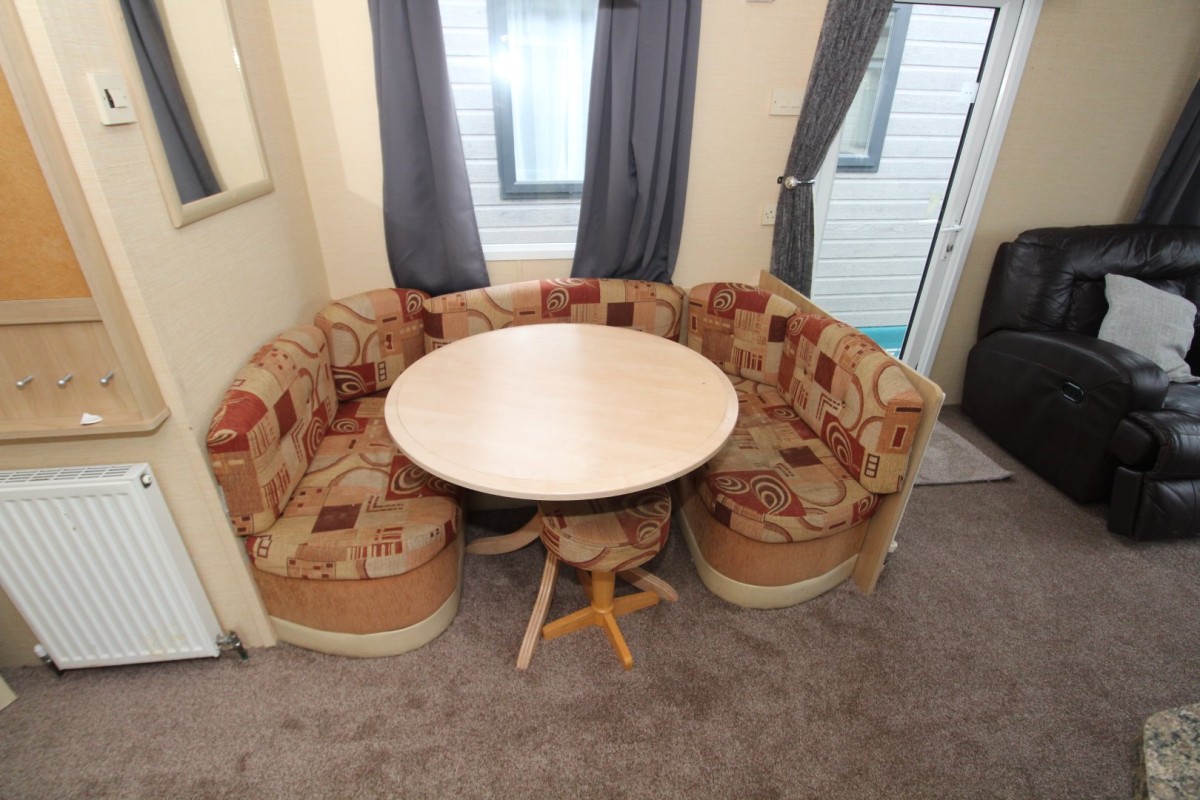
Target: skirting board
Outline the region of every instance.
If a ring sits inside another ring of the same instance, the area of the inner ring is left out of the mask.
[[[0,710],[11,704],[16,698],[16,696],[2,678],[0,678]]]
[[[731,603],[748,608],[771,609],[793,606],[811,599],[833,588],[852,575],[857,558],[857,554],[823,575],[784,586],[760,586],[743,583],[727,577],[716,570],[704,559],[685,516],[678,512],[674,515],[683,534],[698,574],[705,586],[717,596]]]
[[[280,641],[315,651],[342,656],[368,658],[395,656],[418,648],[430,642],[447,629],[457,614],[461,594],[465,548],[460,548],[457,585],[453,592],[433,614],[421,621],[402,629],[366,634],[358,634],[324,631],[273,617],[269,618]]]

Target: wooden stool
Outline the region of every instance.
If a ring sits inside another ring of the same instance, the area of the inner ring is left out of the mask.
[[[678,596],[669,585],[638,568],[662,550],[669,531],[671,501],[667,487],[661,486],[626,495],[605,499],[560,502],[546,501],[539,504],[542,521],[541,539],[548,552],[539,593],[518,660],[518,668],[525,669],[530,661],[540,627],[543,638],[550,639],[595,626],[604,631],[625,668],[632,669],[633,659],[616,622],[616,617],[657,604],[660,598],[674,601]],[[542,626],[551,598],[560,560],[576,567],[590,601],[589,606]],[[614,598],[616,574],[647,591]]]

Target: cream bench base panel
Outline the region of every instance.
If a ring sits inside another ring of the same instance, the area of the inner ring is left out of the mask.
[[[334,632],[316,629],[272,616],[269,617],[279,641],[327,654],[351,657],[373,658],[399,655],[424,646],[445,631],[453,621],[457,613],[461,596],[465,547],[458,545],[458,577],[454,591],[432,615],[407,627],[395,630],[361,634]]]
[[[704,584],[713,594],[733,604],[749,608],[770,609],[789,607],[805,602],[834,588],[852,575],[858,556],[854,555],[828,572],[813,578],[782,586],[763,586],[744,583],[730,578],[717,571],[705,560],[686,516],[680,510],[675,517],[683,534],[698,574]]]

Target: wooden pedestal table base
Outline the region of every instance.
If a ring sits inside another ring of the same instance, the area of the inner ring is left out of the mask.
[[[466,553],[476,555],[496,555],[514,552],[526,546],[539,538],[542,527],[542,518],[539,511],[526,523],[520,528],[513,532],[508,534],[486,537],[473,541],[467,545]]]

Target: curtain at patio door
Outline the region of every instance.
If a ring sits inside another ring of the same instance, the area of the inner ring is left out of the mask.
[[[1006,116],[997,113],[1002,90],[1016,91],[1013,73],[1003,80],[1015,54],[1019,22],[1031,27],[1041,0],[933,0],[921,3],[895,3],[852,108],[816,182],[814,231],[817,243],[812,291],[814,301],[842,319],[861,328],[916,369],[927,375],[957,282],[976,209],[971,204],[982,200]]]

